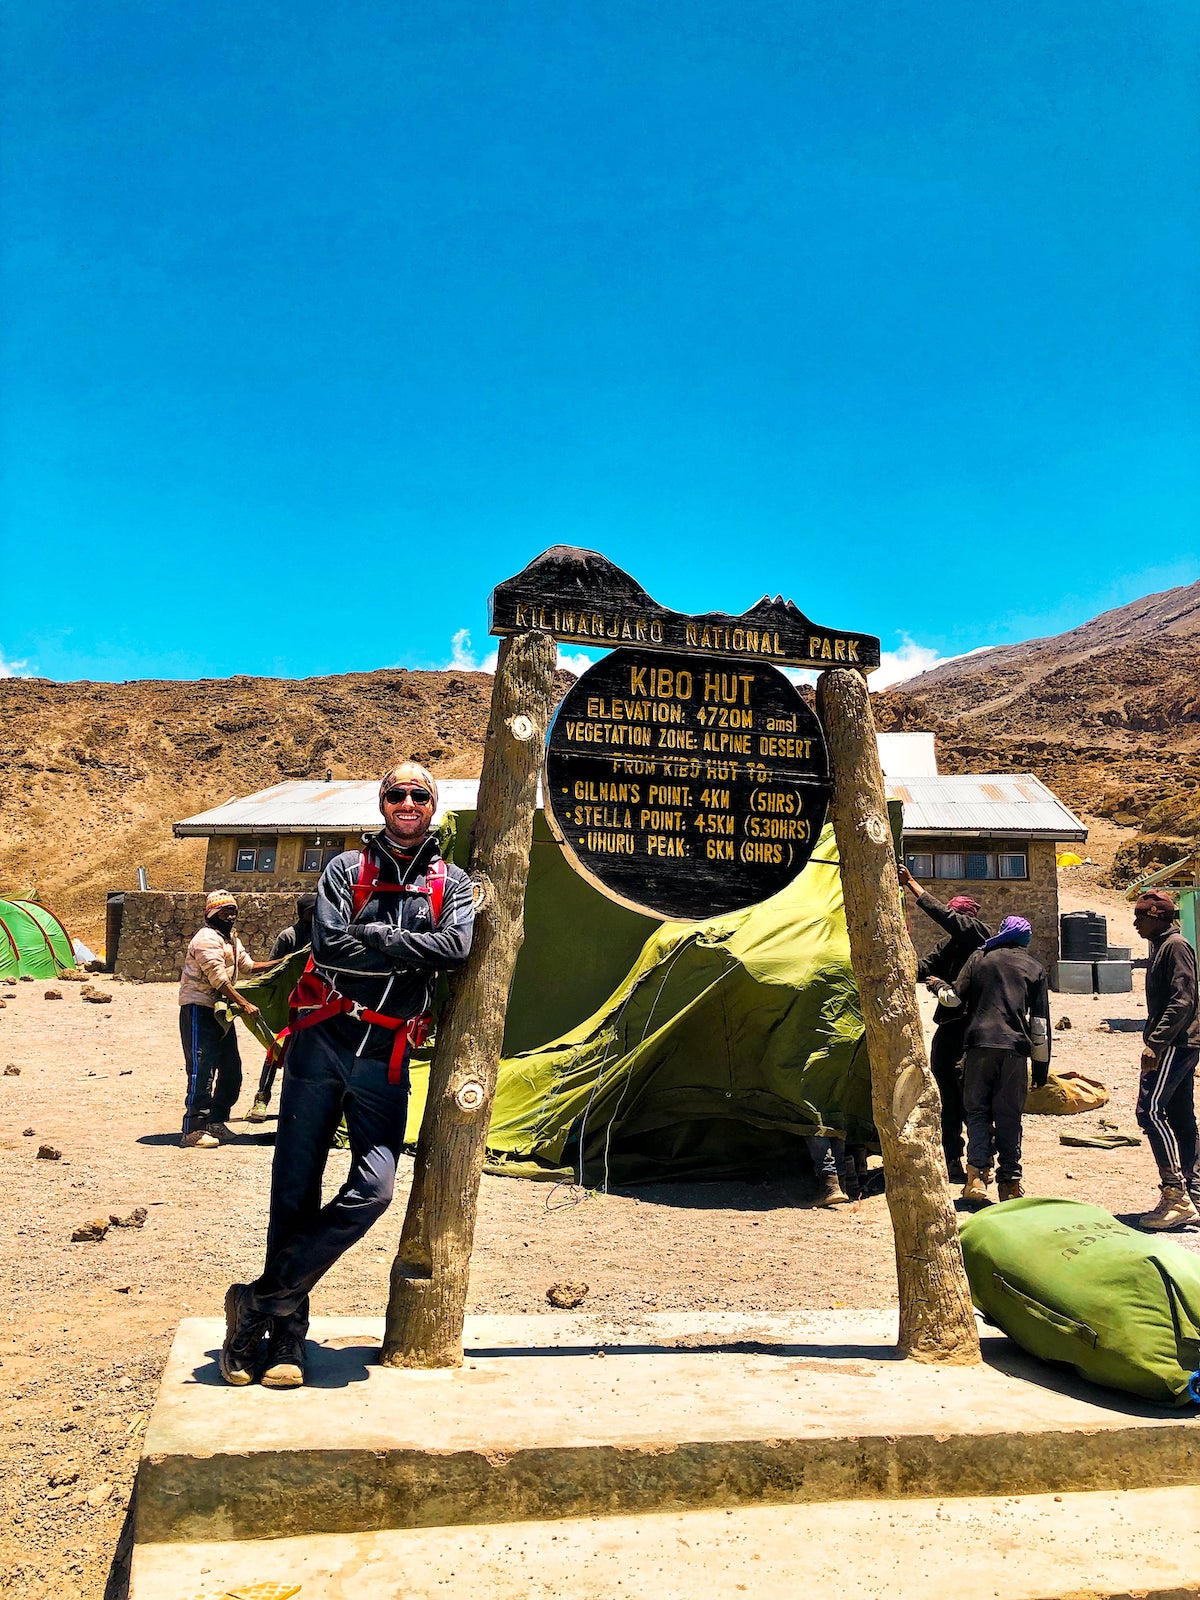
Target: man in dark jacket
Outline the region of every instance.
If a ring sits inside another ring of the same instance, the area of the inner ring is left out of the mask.
[[[967,1012],[963,1082],[967,1132],[967,1181],[961,1196],[970,1202],[988,1203],[993,1153],[996,1157],[1000,1201],[1023,1196],[1021,1153],[1023,1108],[1029,1084],[1029,1064],[1032,1056],[1034,1086],[1045,1084],[1049,1071],[1050,1037],[1047,975],[1042,965],[1027,952],[1033,930],[1025,918],[1010,916],[967,962],[954,986]]]
[[[1160,1173],[1159,1206],[1139,1219],[1142,1227],[1158,1232],[1200,1222],[1200,1173],[1197,1169],[1197,1124],[1194,1106],[1194,1081],[1200,1054],[1200,1017],[1196,954],[1177,927],[1175,902],[1165,891],[1151,890],[1140,896],[1134,907],[1135,929],[1150,945],[1145,987],[1147,1018],[1144,1030],[1137,1121],[1147,1136]]]
[[[980,903],[965,895],[955,896],[944,905],[925,890],[903,863],[898,869],[901,885],[915,896],[918,908],[946,932],[946,937],[918,963],[917,978],[935,995],[954,983],[967,960],[990,935],[991,930],[979,917]],[[931,1069],[941,1098],[941,1137],[949,1182],[965,1183],[961,1064],[963,1059],[966,1018],[961,1003],[950,1006],[939,1003],[934,1016],[935,1031],[930,1052]]]
[[[230,1384],[245,1385],[255,1377],[263,1338],[270,1337],[261,1381],[268,1387],[295,1387],[303,1382],[309,1290],[388,1207],[405,1130],[412,1023],[429,1015],[437,973],[461,967],[469,955],[473,926],[472,887],[465,871],[441,862],[431,826],[437,799],[436,782],[422,766],[405,762],[387,773],[379,786],[384,829],[365,838],[363,851],[338,855],[321,876],[313,922],[314,973],[303,978],[292,1002],[299,1012],[288,1045],[273,1166],[265,1270],[253,1284],[231,1284],[225,1300],[227,1335],[219,1358],[222,1375]],[[322,1208],[321,1183],[331,1138],[344,1115],[351,1154],[350,1174],[335,1196]]]
[[[296,903],[296,919],[294,923],[280,932],[273,945],[268,959],[273,962],[288,958],[300,949],[312,945],[312,924],[318,896],[311,891],[298,896]]]

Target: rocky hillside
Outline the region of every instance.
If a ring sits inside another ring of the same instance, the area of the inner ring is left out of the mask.
[[[1200,587],[1200,582],[1151,596],[1106,613],[1065,634],[985,651],[943,665],[875,698],[881,728],[936,730],[943,771],[1030,770],[1042,777],[1072,808],[1139,829],[1138,839],[1125,846],[1117,870],[1131,876],[1135,867],[1179,855],[1200,837]]]
[[[370,775],[382,770],[393,756],[411,754],[449,777],[475,774],[486,729],[492,679],[483,673],[391,671],[294,681],[245,677],[191,682],[57,683],[34,679],[0,679],[0,897],[38,893],[86,943],[102,942],[105,891],[134,886],[136,866],[145,865],[156,888],[196,888],[201,883],[205,841],[173,839],[170,825],[179,818],[287,778]]]

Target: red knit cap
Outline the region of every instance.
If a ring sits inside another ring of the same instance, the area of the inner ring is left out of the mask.
[[[1139,912],[1168,920],[1174,920],[1177,914],[1177,908],[1173,897],[1163,890],[1151,889],[1140,894],[1134,906],[1135,915]]]

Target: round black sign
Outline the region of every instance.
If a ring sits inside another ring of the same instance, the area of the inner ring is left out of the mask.
[[[574,867],[610,897],[636,910],[671,920],[700,920],[754,904],[781,890],[807,863],[823,824],[830,792],[828,755],[820,723],[789,679],[772,666],[743,660],[617,649],[583,674],[562,699],[550,730],[544,778],[545,813]]]

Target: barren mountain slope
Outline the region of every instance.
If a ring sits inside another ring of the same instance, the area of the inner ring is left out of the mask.
[[[1041,775],[1072,807],[1140,827],[1143,838],[1128,860],[1166,859],[1200,833],[1200,591],[1199,583],[1145,598],[1102,615],[1064,635],[993,649],[945,664],[876,698],[876,712],[882,727],[934,729],[938,734],[943,770],[979,771],[1024,768]]]
[[[55,684],[44,680],[0,679],[0,897],[36,892],[65,919],[72,932],[94,946],[102,937],[105,891],[135,886],[135,867],[146,865],[153,887],[199,887],[206,842],[173,839],[170,824],[184,816],[287,778],[368,776],[381,771],[393,755],[412,754],[448,777],[477,773],[493,680],[483,673],[390,671],[294,681],[240,677],[227,680]]]

